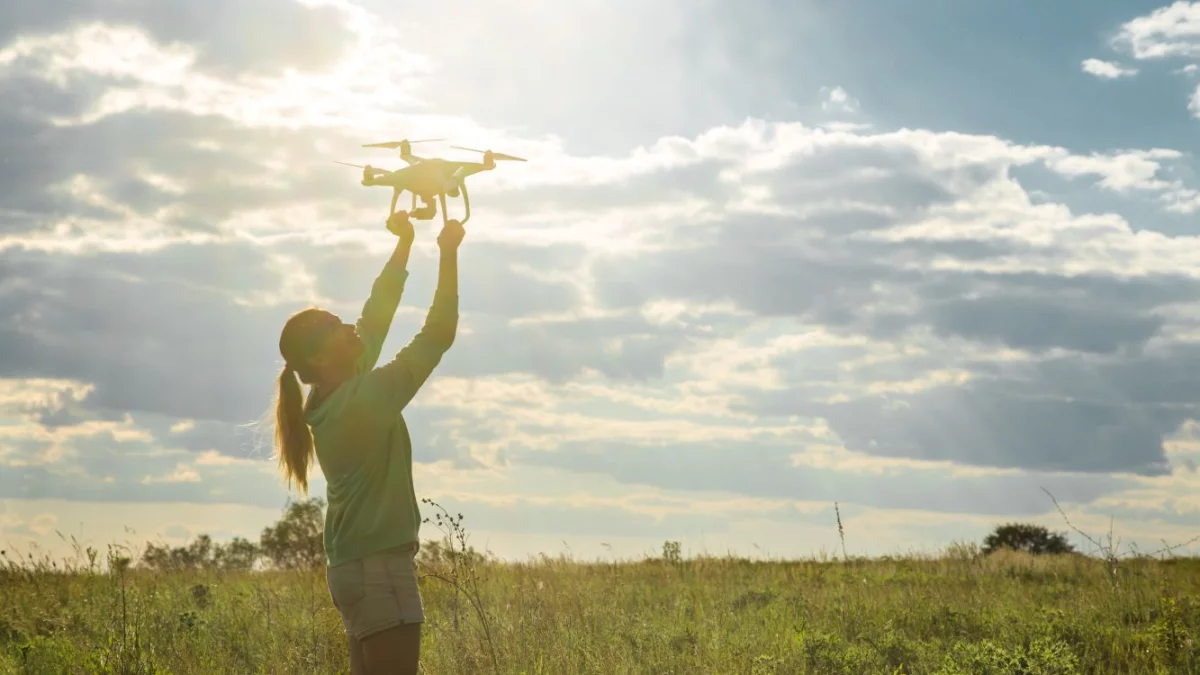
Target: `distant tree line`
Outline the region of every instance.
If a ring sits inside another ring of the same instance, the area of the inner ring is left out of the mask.
[[[323,543],[324,500],[315,497],[306,500],[290,502],[278,522],[263,529],[257,543],[238,536],[223,544],[214,542],[208,534],[201,534],[188,544],[173,548],[167,545],[148,543],[137,564],[141,568],[162,571],[193,570],[248,570],[265,567],[276,569],[307,569],[323,566],[326,561]],[[459,563],[477,564],[484,559],[483,555],[461,541],[453,548],[448,541],[429,540],[422,542],[418,559],[421,564],[437,567]]]
[[[289,502],[280,520],[262,530],[257,543],[238,536],[224,544],[213,542],[209,535],[203,534],[184,546],[174,547],[150,543],[138,562],[138,567],[162,571],[206,569],[211,570],[249,570],[261,567],[280,569],[307,569],[324,565],[323,531],[325,502],[319,498]],[[1052,532],[1042,526],[1024,523],[1006,523],[996,527],[983,541],[982,552],[987,555],[1002,549],[1038,554],[1063,554],[1076,552],[1063,533]],[[422,543],[420,557],[423,562],[435,566],[458,562],[479,563],[484,556],[470,547],[463,552],[438,541],[431,540]]]
[[[258,563],[278,569],[299,569],[317,567],[325,563],[322,535],[325,503],[320,497],[289,503],[281,519],[274,524],[263,529],[257,543],[238,536],[224,544],[213,542],[208,534],[202,534],[185,546],[177,547],[149,543],[138,563],[139,567],[162,571],[202,569],[237,570],[252,570]]]

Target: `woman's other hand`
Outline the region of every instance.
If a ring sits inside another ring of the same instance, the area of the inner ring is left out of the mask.
[[[465,230],[462,224],[458,220],[452,219],[447,221],[437,238],[437,242],[440,248],[444,250],[456,250],[461,243],[465,235]]]
[[[411,244],[415,239],[415,230],[407,212],[402,211],[398,211],[389,216],[387,223],[387,227],[388,231],[398,236],[401,242]]]

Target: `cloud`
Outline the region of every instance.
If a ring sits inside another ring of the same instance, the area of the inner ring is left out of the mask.
[[[1132,189],[1147,190],[1160,190],[1180,186],[1177,182],[1165,181],[1157,177],[1164,160],[1179,160],[1184,155],[1176,150],[1158,148],[1141,151],[1136,150],[1104,155],[1096,153],[1089,156],[1073,155],[1062,156],[1046,162],[1049,168],[1066,176],[1095,175],[1104,176],[1099,185],[1118,192],[1124,192]]]
[[[1126,223],[1111,217],[1076,216],[1055,205],[1034,205],[1007,171],[1036,161],[1065,176],[1097,176],[1099,186],[1113,191],[1160,190],[1159,162],[1182,158],[1170,149],[1077,156],[1053,147],[1015,145],[992,137],[913,131],[865,134],[754,122],[655,147],[623,168],[658,186],[717,185],[679,195],[709,204],[706,217],[690,223],[667,215],[642,247],[593,247],[589,240],[521,246],[501,227],[464,254],[464,332],[443,367],[446,377],[531,374],[558,384],[595,372],[615,382],[653,382],[676,376],[703,381],[712,374],[701,361],[680,372],[673,366],[718,338],[743,344],[750,318],[819,327],[848,339],[913,341],[940,355],[971,344],[976,356],[957,365],[972,378],[986,372],[995,353],[1124,358],[1177,331],[1171,313],[1190,302],[1196,246],[1154,237],[1134,237]],[[350,241],[320,248],[299,238],[253,242],[230,231],[223,242],[172,245],[151,253],[86,254],[66,267],[47,253],[7,252],[12,281],[3,297],[18,326],[10,330],[7,374],[23,377],[48,375],[93,383],[92,406],[232,423],[256,417],[269,399],[275,364],[274,334],[290,309],[317,301],[349,316],[356,312],[377,268],[363,244]],[[818,390],[799,373],[773,376],[799,410],[821,411],[847,430],[874,412],[868,379]],[[607,202],[634,213],[673,193],[628,191],[615,171],[574,185],[569,203]],[[431,288],[433,260],[419,254],[393,340],[415,331]],[[1000,466],[1037,466],[1036,454],[1012,456],[932,447],[926,438],[913,455]],[[1125,422],[1143,450],[1120,468],[1150,471],[1162,451],[1154,436],[1171,428],[1129,419]],[[918,360],[888,385],[939,376]],[[765,372],[785,373],[786,361],[803,357],[804,349],[784,348]],[[913,403],[943,410],[950,404],[929,394],[911,393]],[[1080,417],[1060,413],[1044,423],[1072,427],[1086,422],[1079,403]],[[992,445],[1027,444],[1001,425]],[[1065,469],[1099,470],[1090,460],[1063,458]],[[50,336],[78,334],[86,327],[87,342],[67,345]],[[652,308],[676,305],[671,321],[654,318]],[[146,317],[179,314],[180,321],[147,324]],[[863,400],[824,409],[829,396]],[[951,399],[975,385],[945,384]],[[694,307],[731,307],[715,313]]]
[[[631,444],[616,443],[605,446],[565,446],[562,451],[527,457],[526,462],[573,471],[609,475],[627,484],[699,492],[711,491],[780,499],[798,498],[827,503],[837,500],[872,507],[964,514],[1029,516],[1045,510],[1045,497],[1029,474],[1010,476],[949,476],[949,472],[918,468],[889,471],[886,481],[875,475],[793,465],[786,448],[759,443],[731,454],[715,444],[673,444],[651,450]],[[1062,500],[1087,502],[1131,483],[1108,477],[1043,476],[1039,476]]]
[[[1130,19],[1120,26],[1109,42],[1110,46],[1140,61],[1162,61],[1168,59],[1194,59],[1200,55],[1200,3],[1183,0],[1177,0],[1170,4],[1156,9],[1147,14]],[[1137,69],[1124,67],[1096,59],[1089,59],[1083,62],[1084,70],[1096,76],[1109,79],[1137,74]],[[1185,213],[1193,213],[1197,207],[1194,191],[1187,191],[1184,195],[1172,195],[1173,209]],[[1195,116],[1200,116],[1200,88],[1189,97],[1188,110]],[[1197,64],[1191,63],[1175,69],[1175,73],[1191,75],[1195,70]]]
[[[366,190],[333,158],[395,166],[397,159],[359,144],[437,131],[463,144],[496,147],[534,160],[479,176],[470,193],[477,209],[461,259],[461,335],[427,387],[407,411],[422,490],[484,512],[488,530],[659,539],[706,526],[731,537],[757,522],[813,527],[829,500],[864,510],[909,509],[942,526],[1046,513],[1045,484],[1064,502],[1187,515],[1198,455],[1187,440],[1197,394],[1185,375],[1196,366],[1198,239],[1158,230],[1160,211],[1196,209],[1193,157],[1164,147],[1073,148],[921,127],[879,130],[861,123],[745,122],[654,136],[599,153],[527,128],[491,129],[475,119],[433,113],[457,62],[421,54],[381,17],[347,4],[296,7],[337,27],[307,62],[288,55],[314,38],[302,29],[221,57],[217,47],[244,34],[216,19],[171,28],[162,17],[185,9],[136,3],[111,11],[89,6],[69,22],[30,13],[0,51],[0,151],[23,160],[0,167],[0,335],[1,497],[279,506],[285,494],[258,435],[240,424],[257,419],[271,402],[279,328],[289,313],[315,302],[352,320],[395,240],[382,229],[387,190]],[[410,281],[384,352],[396,350],[419,328],[436,279],[435,223],[419,223]],[[1063,192],[1139,209],[1137,218],[1066,207]],[[820,91],[824,114],[858,113],[859,101],[839,87]],[[566,25],[579,19],[558,8],[541,19]],[[527,44],[518,55],[496,53],[508,66],[530,56]],[[579,11],[600,21],[613,11],[596,5]]]
[[[1178,0],[1168,5],[1154,10],[1147,15],[1137,17],[1124,23],[1113,40],[1114,44],[1127,48],[1136,59],[1159,59],[1173,57],[1187,57],[1200,55],[1200,3]]]
[[[1158,332],[1164,322],[1163,318],[1132,313],[1124,315],[1094,307],[1074,307],[1062,302],[1048,302],[1038,297],[1011,295],[970,300],[948,300],[930,308],[931,324],[935,332],[999,344],[1013,348],[1041,353],[1057,346],[1084,352],[1112,353],[1123,347],[1143,345]]]
[[[43,252],[0,251],[0,262],[7,271],[0,293],[0,308],[14,321],[0,330],[7,346],[0,363],[0,376],[73,378],[95,387],[88,402],[101,409],[147,411],[196,420],[210,419],[236,423],[256,418],[268,403],[278,362],[277,334],[288,314],[317,300],[353,321],[386,257],[371,255],[363,246],[326,248],[298,245],[286,256],[280,249],[237,241],[221,244],[173,245],[151,255],[124,253],[78,255],[69,260]],[[508,271],[512,267],[544,260],[549,251],[482,242],[463,258],[463,311],[484,330],[462,336],[455,360],[470,372],[491,372],[494,368],[537,367],[549,376],[562,376],[588,364],[614,369],[635,368],[653,353],[655,336],[644,345],[628,333],[630,324],[612,323],[608,330],[594,330],[605,322],[585,319],[558,322],[545,326],[507,326],[506,320],[533,314],[568,310],[574,303],[572,287]],[[396,349],[418,329],[436,277],[435,261],[416,251],[401,313],[391,333]],[[621,335],[629,345],[613,354],[604,351],[605,341]],[[320,271],[308,285],[296,283],[310,277],[309,268]]]
[[[369,111],[375,106],[381,109],[418,101],[412,94],[413,78],[424,66],[420,60],[379,37],[363,20],[359,26],[359,50],[374,52],[369,55],[356,51],[314,73],[293,72],[226,79],[203,71],[197,66],[198,55],[194,47],[176,44],[161,44],[138,28],[99,23],[83,24],[63,33],[22,38],[0,51],[0,65],[9,73],[34,77],[61,87],[90,83],[100,91],[80,114],[52,118],[57,125],[85,124],[128,111],[157,110],[223,117],[247,126],[292,128],[323,127],[342,124],[349,118],[368,124],[379,124],[380,116]],[[389,81],[386,89],[379,86],[380,77]]]
[[[688,247],[633,257],[615,254],[598,261],[599,298],[612,309],[665,300],[692,303],[729,303],[763,319],[790,320],[872,340],[901,340],[953,359],[953,346],[981,348],[979,358],[964,364],[974,378],[916,393],[860,397],[842,385],[814,392],[814,373],[797,367],[777,391],[752,395],[773,405],[743,409],[751,413],[811,416],[827,419],[852,450],[885,456],[943,459],[990,466],[1096,471],[1162,471],[1162,439],[1187,418],[1189,408],[1171,412],[1094,358],[1134,359],[1171,328],[1171,310],[1190,305],[1197,284],[1186,267],[1150,265],[1140,252],[1156,238],[1140,241],[1127,226],[1032,205],[1006,172],[1030,151],[1000,146],[1010,157],[977,153],[982,139],[945,147],[959,151],[943,156],[898,134],[848,138],[814,136],[818,148],[772,164],[771,172],[743,174],[769,187],[771,208],[783,208],[785,214],[730,217],[709,222]],[[1106,407],[1057,394],[1047,379],[1038,378],[1018,395],[990,381],[1005,369],[1002,353],[1025,354],[1021,359],[1060,358],[1097,386],[1108,386],[1150,411],[1122,413],[1119,399]],[[1150,184],[1154,172],[1137,161],[1106,163],[1064,160],[1058,152],[1035,150],[1055,170],[1107,176],[1101,184],[1115,191]],[[777,355],[776,369],[809,362],[799,350]],[[1152,351],[1183,368],[1184,351]],[[1195,256],[1193,240],[1176,238],[1174,243]],[[1096,427],[1096,419],[1108,415],[1113,428]],[[895,441],[861,435],[888,431]],[[1117,268],[1115,259],[1145,261]],[[914,362],[907,376],[915,378],[922,367]],[[1093,243],[1089,254],[1078,248],[1085,239]],[[1140,156],[1175,158],[1174,152]],[[829,402],[831,394],[851,400]]]
[[[1081,65],[1084,72],[1103,79],[1116,79],[1122,77],[1132,77],[1138,73],[1137,68],[1127,68],[1113,62],[1100,60],[1094,58],[1090,58],[1083,61]]]
[[[92,0],[68,0],[53,5],[33,2],[9,2],[0,9],[0,45],[15,40],[18,53],[30,48],[30,43],[79,27],[104,23],[145,32],[161,43],[184,45],[197,53],[197,60],[203,67],[223,76],[234,76],[245,73],[274,73],[285,69],[314,70],[327,66],[343,53],[351,41],[344,14],[346,5],[339,3],[302,3],[289,0],[267,0],[248,5],[231,0],[207,3],[202,11],[184,0],[136,0],[132,2],[109,3]],[[84,32],[101,41],[90,40],[86,46],[102,50],[86,56],[95,65],[114,53],[113,48],[137,49],[142,46],[132,34],[99,36],[89,27]]]
[[[197,452],[176,444],[174,439],[158,434],[138,417],[127,414],[118,422],[89,419],[49,427],[29,418],[12,418],[10,410],[0,409],[0,499],[60,499],[145,502],[178,501],[197,503],[237,503],[271,507],[284,503],[286,494],[273,462],[264,454],[235,456],[239,448],[230,444]],[[320,476],[313,482],[320,488]]]
[[[821,89],[822,100],[821,105],[821,109],[826,112],[849,113],[853,114],[859,112],[860,106],[860,102],[855,98],[849,95],[847,91],[839,86],[831,88],[825,87]]]
[[[911,394],[895,393],[840,402],[807,404],[781,393],[763,396],[763,403],[752,408],[755,412],[782,415],[811,415],[826,419],[851,450],[878,456],[944,460],[973,465],[1078,472],[1127,472],[1158,475],[1167,470],[1161,441],[1197,410],[1185,403],[1158,404],[1154,396],[1135,397],[1133,383],[1114,378],[1104,379],[1111,371],[1101,368],[1088,368],[1073,358],[1038,368],[1009,368],[997,377],[981,377],[965,384],[938,386]],[[1096,389],[1086,396],[1076,388],[1067,396],[1048,374],[1061,370],[1085,379]]]

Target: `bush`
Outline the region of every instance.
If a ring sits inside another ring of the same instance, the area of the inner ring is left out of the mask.
[[[1008,549],[1035,554],[1062,554],[1075,552],[1063,533],[1055,533],[1042,526],[1022,523],[1008,523],[997,527],[983,541],[983,553],[990,554],[1001,549]]]

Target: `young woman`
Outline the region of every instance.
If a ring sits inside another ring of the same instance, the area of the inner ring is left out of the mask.
[[[391,361],[375,367],[408,276],[406,268],[414,236],[413,226],[403,211],[388,218],[388,229],[399,236],[397,247],[375,281],[357,324],[349,325],[328,311],[311,307],[290,317],[282,331],[279,347],[286,364],[279,376],[276,409],[276,445],[285,478],[306,494],[308,470],[314,455],[328,483],[323,545],[328,559],[327,581],[332,600],[341,615],[348,638],[353,675],[384,673],[417,673],[424,612],[415,570],[420,514],[413,487],[411,441],[401,410],[414,396],[455,340],[458,320],[457,251],[465,233],[461,224],[450,220],[439,235],[440,261],[437,289],[422,329]],[[311,386],[306,400],[299,383]]]

